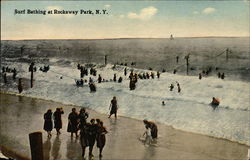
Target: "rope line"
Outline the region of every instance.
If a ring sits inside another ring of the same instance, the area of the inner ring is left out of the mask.
[[[209,57],[211,58],[215,58],[220,56],[226,51],[224,51],[219,54],[213,57]]]
[[[186,66],[186,63],[181,64],[175,67],[173,67],[173,69],[168,69],[168,70],[166,70],[166,72],[173,71],[175,69],[181,68],[181,67]],[[208,58],[216,58],[222,55],[227,51],[225,50],[223,52],[219,53],[218,55],[212,56]],[[192,55],[192,54],[188,54],[188,55]],[[193,55],[195,55],[193,54]]]

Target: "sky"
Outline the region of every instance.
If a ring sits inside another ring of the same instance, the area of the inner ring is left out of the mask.
[[[117,38],[168,38],[171,34],[175,37],[196,37],[219,36],[234,37],[249,36],[249,11],[250,3],[246,0],[240,1],[1,1],[1,40],[8,40],[35,39],[94,39]],[[54,14],[54,10],[63,11],[78,11],[77,15],[71,14]],[[28,14],[28,10],[35,10],[46,11],[46,15],[40,14]],[[91,10],[94,14],[80,14],[80,10]],[[95,10],[106,10],[106,14],[95,14]],[[15,10],[25,10],[25,14],[15,14]],[[47,14],[51,9],[53,14]]]

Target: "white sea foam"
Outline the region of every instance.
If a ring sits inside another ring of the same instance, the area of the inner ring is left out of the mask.
[[[87,84],[82,87],[76,87],[75,83],[75,79],[79,79],[81,73],[76,68],[76,64],[68,62],[68,66],[60,66],[54,65],[50,66],[50,70],[46,73],[40,71],[34,72],[35,82],[34,88],[28,90],[24,90],[22,94],[28,96],[34,96],[40,98],[87,107],[102,113],[107,114],[112,97],[116,96],[118,100],[118,114],[134,118],[154,120],[183,130],[199,133],[235,141],[249,145],[249,138],[250,132],[249,125],[249,115],[250,111],[249,104],[249,82],[233,81],[223,80],[213,77],[206,77],[200,80],[195,76],[190,76],[176,75],[168,73],[162,73],[159,79],[138,80],[137,87],[134,91],[129,90],[129,79],[123,75],[124,66],[119,66],[115,69],[112,69],[112,64],[102,68],[97,67],[97,74],[101,74],[103,78],[108,80],[113,78],[113,74],[116,73],[118,78],[122,76],[124,81],[121,83],[114,82],[96,83],[97,88],[97,92],[91,94]],[[8,65],[13,68],[17,68],[18,72],[18,77],[29,78],[28,63],[9,63]],[[221,101],[219,108],[213,110],[210,104],[212,97],[218,97]],[[15,85],[6,89],[1,83],[3,90],[16,93],[17,89]],[[176,81],[179,82],[182,89],[180,94],[177,92]],[[173,92],[169,91],[169,87],[172,82],[175,86]],[[136,72],[152,72],[147,70],[135,69]],[[52,59],[53,63],[60,62],[56,59]],[[165,101],[166,105],[164,107],[160,102]],[[83,78],[89,80],[89,75]],[[38,68],[44,64],[37,64]],[[92,76],[95,81],[98,78]]]

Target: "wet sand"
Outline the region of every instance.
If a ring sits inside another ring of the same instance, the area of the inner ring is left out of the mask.
[[[147,159],[178,160],[243,160],[247,159],[247,152],[248,146],[225,140],[202,135],[185,132],[177,130],[165,125],[157,123],[159,136],[156,145],[146,146],[139,139],[145,130],[142,120],[138,120],[120,116],[118,110],[118,119],[114,119],[114,117],[107,119],[108,115],[101,114],[92,110],[86,109],[90,116],[88,120],[92,118],[99,118],[103,121],[109,132],[106,136],[106,145],[103,152],[102,160],[109,159],[119,160],[122,159],[139,159],[143,160]],[[30,154],[28,134],[35,131],[43,131],[43,140],[45,160],[81,160],[81,149],[78,138],[72,137],[66,131],[68,122],[67,118],[73,106],[32,98],[10,95],[1,93],[0,110],[0,147],[4,146],[21,155],[30,158]],[[65,114],[62,116],[63,122],[62,134],[57,137],[55,129],[52,132],[52,138],[48,139],[46,134],[43,130],[43,115],[50,107],[54,112],[57,107],[64,107]],[[99,159],[98,154],[98,149],[94,146],[93,154],[95,155],[94,159]],[[87,148],[85,158],[88,154],[88,148]],[[76,107],[78,111],[81,107]]]

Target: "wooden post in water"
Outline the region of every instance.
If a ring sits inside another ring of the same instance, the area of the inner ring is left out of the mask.
[[[33,69],[32,67],[31,74],[31,88],[33,88]]]
[[[105,55],[104,59],[105,57],[105,65],[107,65],[107,55]]]
[[[23,56],[24,48],[24,46],[23,46],[20,48],[21,52],[20,50],[21,54],[21,58]]]
[[[42,133],[43,132],[32,132],[34,133],[30,133],[29,136],[30,146],[31,152],[31,156],[32,160],[44,160],[43,151]]]
[[[226,60],[228,63],[228,58],[229,48],[227,48],[226,51]]]
[[[33,87],[33,76],[34,66],[34,62],[32,62],[29,68],[29,70],[31,73],[31,80],[30,83],[32,89]]]
[[[189,66],[189,54],[186,56],[185,56],[187,68],[186,72],[188,76]]]

